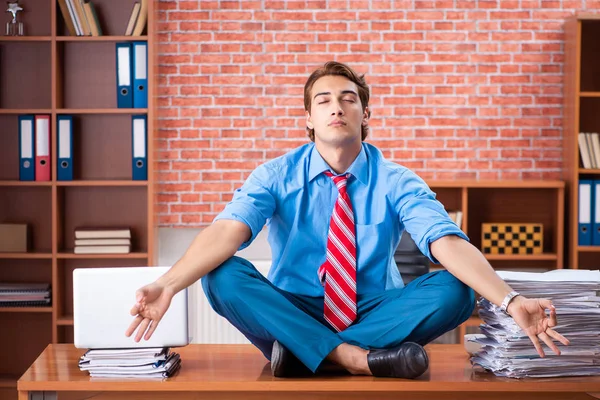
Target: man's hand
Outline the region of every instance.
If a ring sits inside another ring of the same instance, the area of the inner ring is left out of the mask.
[[[539,341],[541,339],[558,355],[560,355],[560,351],[554,343],[552,339],[556,339],[566,346],[570,341],[551,328],[557,325],[556,311],[551,301],[547,299],[529,299],[519,295],[510,302],[507,311],[528,336],[533,343],[540,357],[545,357],[545,355]],[[545,309],[550,309],[550,317],[546,315]]]
[[[139,328],[135,338],[135,342],[139,342],[146,331],[144,339],[149,340],[151,336],[156,329],[158,324],[166,312],[174,296],[168,288],[157,282],[154,282],[139,289],[136,293],[136,302],[130,311],[131,316],[137,316],[125,332],[126,337],[130,337],[139,325]]]

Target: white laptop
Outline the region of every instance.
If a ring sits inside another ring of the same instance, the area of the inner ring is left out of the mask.
[[[123,267],[77,268],[73,271],[74,347],[92,349],[158,347],[179,347],[189,344],[187,298],[187,289],[182,290],[174,296],[168,309],[150,339],[146,340],[142,337],[139,342],[135,342],[136,330],[129,338],[124,333],[135,318],[129,313],[135,302],[135,291],[145,285],[151,283],[167,271],[170,267],[153,267]]]

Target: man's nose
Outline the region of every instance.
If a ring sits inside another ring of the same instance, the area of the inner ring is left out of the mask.
[[[344,113],[343,108],[342,108],[340,103],[339,102],[335,102],[337,103],[334,103],[334,108],[332,112],[332,115],[343,115]]]

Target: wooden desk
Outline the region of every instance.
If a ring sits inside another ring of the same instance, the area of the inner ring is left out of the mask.
[[[77,362],[83,351],[68,344],[49,345],[17,383],[19,400],[32,399],[65,399],[83,399],[93,396],[94,400],[107,399],[170,399],[174,397],[189,399],[283,399],[287,400],[308,399],[397,399],[422,398],[449,399],[478,398],[512,400],[519,398],[536,399],[592,399],[592,392],[600,393],[600,377],[516,380],[496,377],[492,374],[473,370],[461,345],[430,345],[425,346],[430,356],[430,369],[426,374],[415,380],[409,380],[342,375],[292,379],[288,378],[274,378],[271,374],[270,365],[260,352],[251,345],[192,345],[175,350],[182,355],[182,367],[177,375],[164,381],[104,380],[92,380],[87,373],[79,370]]]

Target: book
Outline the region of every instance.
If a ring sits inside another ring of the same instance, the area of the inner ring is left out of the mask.
[[[94,36],[102,36],[102,31],[97,15],[96,11],[92,2],[88,1],[89,2],[83,2],[83,6],[84,12],[90,27],[91,35]]]
[[[123,245],[131,245],[131,239],[107,238],[105,239],[76,239],[74,244],[77,246],[99,246],[97,245],[105,246],[107,245],[111,246],[118,245],[116,246]]]
[[[74,254],[126,254],[131,252],[131,246],[74,246]]]
[[[148,0],[141,0],[141,5],[138,17],[134,28],[131,36],[141,36],[143,32],[146,25],[148,13]]]
[[[133,32],[140,10],[141,6],[139,2],[136,1],[134,4],[128,23],[125,33],[125,36],[131,36]]]
[[[122,238],[131,239],[131,232],[129,228],[116,227],[110,228],[83,227],[82,227],[75,229],[75,239],[113,239]]]

